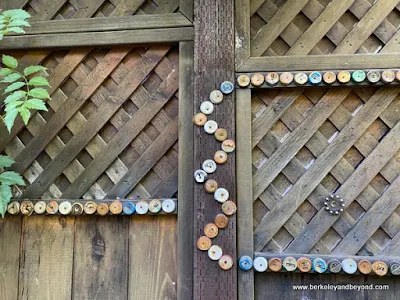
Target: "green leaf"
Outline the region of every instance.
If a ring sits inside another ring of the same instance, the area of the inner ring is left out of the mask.
[[[0,82],[7,83],[11,83],[16,81],[22,77],[19,73],[12,73],[12,74],[5,76],[3,80]]]
[[[4,32],[5,33],[13,32],[18,33],[23,33],[21,34],[25,33],[25,30],[20,27],[11,27],[7,28]]]
[[[8,203],[9,203],[12,197],[12,193],[11,188],[9,185],[4,184],[0,184],[0,213],[2,217],[3,218],[4,218]]]
[[[25,26],[30,27],[29,21],[28,23],[26,20],[18,19],[16,20],[14,20],[9,23],[9,26],[15,27],[18,26]]]
[[[3,12],[3,15],[6,17],[10,18],[14,20],[19,19],[26,19],[30,17],[30,14],[24,10],[22,9],[13,9],[11,10],[7,10]]]
[[[5,76],[10,74],[14,71],[12,69],[8,68],[1,68],[0,71],[0,76]]]
[[[0,167],[4,168],[5,167],[10,167],[14,162],[14,160],[12,158],[8,156],[0,155]]]
[[[31,114],[28,108],[21,106],[23,107],[19,107],[18,110],[19,111],[21,116],[23,120],[25,125],[27,125],[29,121]]]
[[[23,82],[17,82],[13,83],[7,87],[4,91],[4,93],[8,93],[16,90],[21,88],[21,87],[25,86],[25,83]]]
[[[18,114],[18,110],[15,109],[7,112],[6,113],[4,118],[4,122],[9,132],[11,132],[11,130],[14,125],[15,120]]]
[[[2,60],[3,64],[10,68],[14,69],[17,68],[18,64],[17,60],[14,57],[3,54],[2,56]]]
[[[16,108],[25,102],[23,101],[13,101],[11,102],[6,105],[5,111],[8,112]]]
[[[24,69],[24,75],[27,76],[40,71],[44,71],[48,69],[47,68],[42,66],[36,65],[38,66],[30,66]]]
[[[27,92],[23,91],[14,91],[14,92],[7,96],[4,102],[6,104],[10,103],[10,102],[18,100],[24,98],[26,96]]]
[[[48,110],[44,101],[40,99],[36,99],[32,98],[34,99],[30,99],[26,101],[25,101],[23,106],[29,109],[34,109],[39,110],[48,111]]]
[[[46,78],[42,77],[38,76],[40,77],[34,77],[30,79],[28,83],[29,85],[38,86],[50,86]]]
[[[47,90],[42,88],[34,88],[28,92],[28,95],[33,97],[35,98],[46,99],[50,99],[50,98],[49,94]]]
[[[25,183],[21,175],[15,172],[11,171],[7,171],[0,174],[0,181],[2,184],[13,185],[25,186]]]

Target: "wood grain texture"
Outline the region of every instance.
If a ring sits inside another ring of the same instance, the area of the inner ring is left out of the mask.
[[[201,102],[208,98],[211,91],[218,88],[223,81],[228,80],[233,82],[234,60],[234,2],[230,0],[215,1],[211,0],[195,1],[195,54],[194,67],[195,77],[194,82],[195,108],[197,112]],[[223,271],[215,261],[211,261],[205,252],[194,249],[194,299],[237,299],[237,287],[236,263],[230,271]],[[195,241],[201,235],[205,224],[210,223],[221,210],[220,204],[213,199],[212,195],[206,193],[202,185],[196,184],[194,190],[194,210],[196,214],[194,225]],[[213,157],[214,153],[220,146],[213,136],[206,134],[202,128],[195,128],[194,148],[195,158],[192,171],[199,168],[204,160]],[[227,129],[229,137],[235,138],[235,117],[234,94],[225,96],[223,101],[214,111],[209,118],[217,121],[220,127]],[[217,169],[213,175],[223,187],[227,188],[234,202],[236,193],[235,182],[235,154],[231,152],[227,163]],[[222,247],[224,254],[231,255],[236,262],[236,224],[235,215],[230,218],[229,226],[214,239],[214,243]]]
[[[235,2],[235,69],[238,69],[250,56],[250,0],[240,0]]]

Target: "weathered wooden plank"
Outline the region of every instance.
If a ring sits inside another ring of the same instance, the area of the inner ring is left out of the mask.
[[[357,50],[374,31],[379,25],[387,16],[394,8],[399,2],[398,0],[378,0],[364,16],[354,27],[346,37],[336,48],[331,54],[336,54],[355,53]]]
[[[356,115],[352,118],[328,147],[317,159],[310,167],[307,173],[303,175],[284,197],[282,202],[278,203],[260,222],[255,231],[255,247],[256,251],[260,251],[272,237],[283,225],[296,209],[313,190],[326,175],[329,171],[358,139],[362,134],[399,93],[400,89],[382,89],[378,90]]]
[[[238,70],[239,72],[274,71],[285,71],[289,70],[298,71],[308,70],[351,69],[376,69],[395,68],[400,66],[398,54],[360,54],[356,55],[320,55],[298,56],[286,56],[277,58],[275,57],[253,57],[247,60]]]
[[[169,14],[149,15],[137,15],[126,17],[111,17],[102,19],[100,23],[98,18],[73,19],[42,21],[35,21],[31,22],[31,27],[26,28],[26,35],[44,34],[65,33],[88,32],[118,31],[123,30],[133,30],[144,29],[190,27],[194,26],[186,17],[179,13],[167,13]],[[18,34],[10,34],[10,36],[20,35]]]
[[[400,232],[398,232],[392,239],[390,243],[387,246],[382,252],[381,255],[384,256],[390,256],[399,257],[400,255]]]
[[[22,217],[18,217],[14,218],[10,217],[5,218],[0,220],[0,251],[2,259],[0,261],[0,267],[2,274],[0,278],[0,299],[14,300],[18,300],[19,269],[21,234]]]
[[[202,101],[209,98],[210,92],[218,88],[223,81],[234,81],[234,38],[234,0],[203,0],[195,2],[195,25],[197,29],[195,33],[194,86],[194,105],[197,111]],[[224,271],[202,251],[194,248],[194,292],[193,299],[224,299],[237,300],[237,264],[233,265],[232,269]],[[203,185],[195,185],[193,198],[195,215],[194,222],[194,239],[192,246],[203,233],[204,226],[215,219],[215,215],[221,212],[221,205],[213,199],[212,195],[206,193]],[[224,95],[224,99],[209,117],[217,122],[219,127],[226,129],[230,138],[235,138],[235,105],[234,94]],[[194,152],[195,156],[192,171],[198,169],[205,160],[211,158],[219,147],[214,137],[205,133],[203,128],[195,128]],[[235,153],[230,153],[228,161],[217,169],[214,175],[220,185],[226,188],[232,196],[231,200],[235,201],[236,190],[235,177]],[[213,240],[213,243],[222,246],[224,254],[232,256],[233,261],[237,261],[236,248],[236,216],[230,216],[229,226]]]
[[[137,11],[142,5],[146,0],[123,0],[118,3],[118,4],[115,9],[111,14],[111,16],[128,16],[132,15],[137,12]]]
[[[235,2],[235,69],[241,66],[250,56],[250,40],[250,0],[240,0]]]
[[[23,224],[19,281],[19,295],[18,299],[57,299],[64,300],[71,299],[72,287],[73,258],[74,230],[74,218],[57,217],[41,218],[36,218],[24,217]]]
[[[338,90],[334,89],[329,90],[313,109],[312,111],[296,129],[291,133],[290,137],[285,140],[284,144],[278,148],[264,165],[256,173],[253,178],[253,184],[254,188],[253,195],[253,200],[257,199],[273,180],[297,153],[319,128],[325,121],[335,110],[343,100],[347,97],[351,90],[346,88]]]
[[[193,40],[193,28],[189,27],[182,27],[180,28],[172,28],[131,30],[92,32],[67,33],[39,35],[15,36],[9,36],[4,38],[0,43],[0,50],[24,49],[41,48],[68,47],[95,46],[110,46],[114,45],[143,44],[169,42],[169,43],[183,41],[188,41]]]
[[[59,11],[63,6],[67,0],[55,0],[49,1],[43,0],[45,1],[30,1],[30,7],[31,5],[36,12],[36,14],[31,18],[34,20],[49,20],[53,18]]]
[[[193,14],[194,12],[194,1],[192,0],[180,0],[179,6],[179,10],[189,21],[193,22],[194,18]]]
[[[397,177],[390,185],[388,189],[380,197],[357,223],[335,248],[332,252],[334,254],[343,254],[343,253],[355,255],[365,244],[368,240],[399,205],[400,201],[397,196],[400,191],[400,177]]]
[[[327,5],[325,9],[318,17],[288,51],[285,55],[307,55],[317,44],[348,9],[356,0],[336,0],[331,2]]]
[[[236,115],[237,148],[237,152],[236,156],[237,160],[236,176],[237,180],[237,204],[239,213],[237,220],[238,256],[249,255],[251,258],[253,254],[253,214],[252,191],[252,168],[251,125],[251,92],[248,90],[238,90],[236,94],[236,110],[241,113]],[[246,272],[238,270],[238,299],[254,299],[254,277],[253,272]]]
[[[129,233],[129,217],[123,217],[117,218],[113,216],[107,217],[88,217],[76,218],[75,224],[74,255],[73,282],[72,299],[109,299],[124,300],[128,299],[128,275],[129,251],[128,247]]]
[[[193,299],[193,253],[194,249],[193,245],[194,237],[193,226],[194,220],[193,199],[194,185],[192,177],[193,159],[194,154],[193,149],[193,143],[194,139],[192,117],[194,110],[193,79],[194,73],[193,67],[194,47],[193,42],[181,42],[179,48],[179,122],[179,140],[178,177],[178,187],[179,197],[182,201],[178,209],[178,230],[179,234],[177,248],[178,262],[178,270],[177,299]]]
[[[30,1],[28,0],[16,0],[12,1],[6,0],[1,0],[0,2],[0,6],[3,10],[16,9],[21,9]]]
[[[282,32],[290,23],[303,8],[308,2],[308,0],[288,0],[275,14],[268,23],[259,30],[252,40],[251,45],[251,57],[261,56]]]
[[[129,257],[129,299],[133,300],[140,299],[158,300],[159,299],[177,299],[176,287],[177,275],[177,262],[176,253],[177,237],[176,218],[172,216],[163,216],[155,217],[147,216],[139,219],[131,218],[130,229],[129,253],[132,253]]]

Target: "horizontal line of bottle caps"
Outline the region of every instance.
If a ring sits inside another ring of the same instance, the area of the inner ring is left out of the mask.
[[[390,261],[386,261],[381,258],[357,257],[310,256],[292,255],[294,256],[269,256],[271,257],[257,256],[254,260],[249,256],[243,256],[239,258],[239,268],[246,271],[253,269],[258,272],[292,272],[338,274],[336,273],[354,274],[375,275],[379,276],[392,275],[400,275],[400,261],[391,259]]]
[[[284,87],[307,86],[345,86],[352,85],[359,86],[365,85],[369,86],[374,85],[395,85],[400,83],[400,70],[394,69],[386,69],[384,70],[348,70],[310,71],[288,72],[247,73],[243,74],[238,73],[236,79],[236,84],[237,88],[269,88]]]
[[[177,214],[177,199],[157,199],[135,200],[122,200],[118,199],[110,200],[86,200],[29,200],[13,201],[8,204],[7,209],[7,213],[11,215],[24,215],[28,216],[35,215],[96,215],[104,216],[109,215],[131,215],[135,214],[139,215],[152,214]]]

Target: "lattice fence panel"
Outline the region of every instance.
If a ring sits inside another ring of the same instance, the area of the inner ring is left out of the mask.
[[[22,55],[21,62],[34,57],[39,57],[43,65],[47,67],[50,75],[51,93],[52,100],[48,102],[49,112],[39,112],[34,115],[29,124],[11,137],[3,132],[0,141],[0,150],[14,158],[17,162],[12,168],[24,175],[28,185],[18,193],[23,198],[77,198],[98,199],[118,197],[137,198],[170,197],[177,193],[178,105],[178,52],[176,46],[163,45],[148,47],[131,47],[104,49],[87,49],[83,48]]]
[[[398,195],[400,188],[400,89],[384,88],[349,88],[331,89],[321,88],[301,89],[297,88],[254,92],[252,96],[253,183],[254,191],[254,225],[255,251],[275,252],[362,255],[400,255],[400,201]],[[345,199],[346,209],[338,216],[332,216],[324,208],[325,198],[332,194],[339,195]]]
[[[398,47],[400,19],[399,0],[256,0],[251,0],[251,40],[252,56],[317,55],[392,52],[396,52]]]

